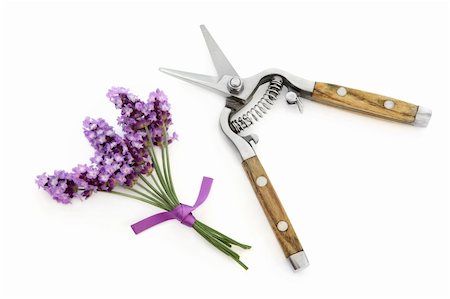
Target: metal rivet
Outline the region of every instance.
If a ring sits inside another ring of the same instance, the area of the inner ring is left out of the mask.
[[[288,228],[288,223],[285,221],[279,221],[277,224],[277,229],[282,232],[286,231]]]
[[[394,108],[395,104],[392,100],[386,100],[384,103],[384,107],[387,109],[392,109]]]
[[[256,184],[260,187],[264,187],[267,183],[267,178],[263,176],[261,176],[256,179]]]
[[[230,84],[232,87],[236,87],[235,88],[240,86],[241,84],[241,82],[240,78],[236,77],[234,77],[230,80]]]
[[[347,93],[347,91],[345,87],[339,87],[337,90],[337,94],[340,96],[345,96]]]
[[[230,79],[227,84],[227,87],[230,93],[232,93],[236,94],[240,92],[243,86],[243,83],[241,79],[240,78],[235,76]]]

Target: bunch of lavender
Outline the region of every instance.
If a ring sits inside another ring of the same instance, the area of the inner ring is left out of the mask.
[[[197,206],[192,207],[180,203],[173,184],[169,159],[168,145],[178,138],[176,133],[170,134],[168,130],[172,122],[169,103],[165,94],[160,89],[150,93],[147,102],[142,101],[127,89],[120,87],[113,87],[108,91],[107,96],[121,112],[118,122],[124,132],[123,136],[118,135],[110,125],[103,119],[86,118],[83,123],[84,133],[95,151],[95,155],[90,159],[91,163],[78,165],[69,172],[58,170],[52,175],[42,174],[37,177],[36,183],[53,197],[58,202],[65,204],[71,203],[73,198],[85,199],[89,197],[96,191],[107,192],[134,199],[153,205],[167,211],[150,217],[153,223],[142,228],[142,223],[150,219],[146,219],[135,224],[133,228],[136,234],[158,223],[170,219],[177,219],[184,224],[193,228],[204,238],[218,249],[232,258],[243,267],[247,269],[246,265],[241,262],[237,253],[232,250],[232,244],[247,250],[251,247],[238,242],[210,227],[193,217],[192,212]]]

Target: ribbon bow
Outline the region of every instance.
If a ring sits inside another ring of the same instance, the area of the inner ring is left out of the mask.
[[[192,212],[204,202],[208,196],[212,185],[213,179],[208,177],[203,177],[202,183],[200,189],[199,194],[195,203],[193,206],[186,205],[181,203],[172,210],[156,214],[146,218],[130,226],[136,234],[142,233],[141,232],[167,220],[176,219],[188,227],[192,227],[196,220],[192,213]]]

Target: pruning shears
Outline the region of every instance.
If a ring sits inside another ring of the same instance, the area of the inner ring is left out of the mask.
[[[200,25],[202,32],[217,72],[217,76],[211,76],[164,68],[160,68],[160,71],[218,93],[226,98],[225,105],[220,116],[220,126],[224,133],[228,137],[238,150],[242,159],[242,164],[275,235],[284,253],[294,270],[303,269],[309,265],[307,257],[291,223],[254,149],[259,137],[254,134],[246,134],[245,130],[262,118],[271,108],[279,98],[284,98],[288,104],[295,105],[303,112],[303,103],[305,99],[378,117],[415,126],[426,127],[431,117],[431,110],[427,108],[389,97],[367,92],[338,85],[317,82],[301,78],[280,69],[268,69],[248,78],[241,78],[230,63],[205,26]]]

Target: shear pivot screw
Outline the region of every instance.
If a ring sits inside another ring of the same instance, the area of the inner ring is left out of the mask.
[[[390,100],[386,100],[384,103],[384,107],[387,109],[389,109],[389,110],[394,108],[395,104],[394,102]]]
[[[232,77],[229,81],[227,86],[230,93],[239,93],[242,88],[243,84],[240,78],[238,77]]]
[[[260,187],[264,187],[267,183],[267,179],[263,176],[259,176],[256,180],[256,184]]]
[[[337,89],[337,93],[338,95],[343,97],[344,96],[348,93],[347,92],[346,88],[342,87],[340,87]]]
[[[282,232],[286,231],[288,228],[288,223],[285,221],[279,221],[277,224],[277,229]]]

